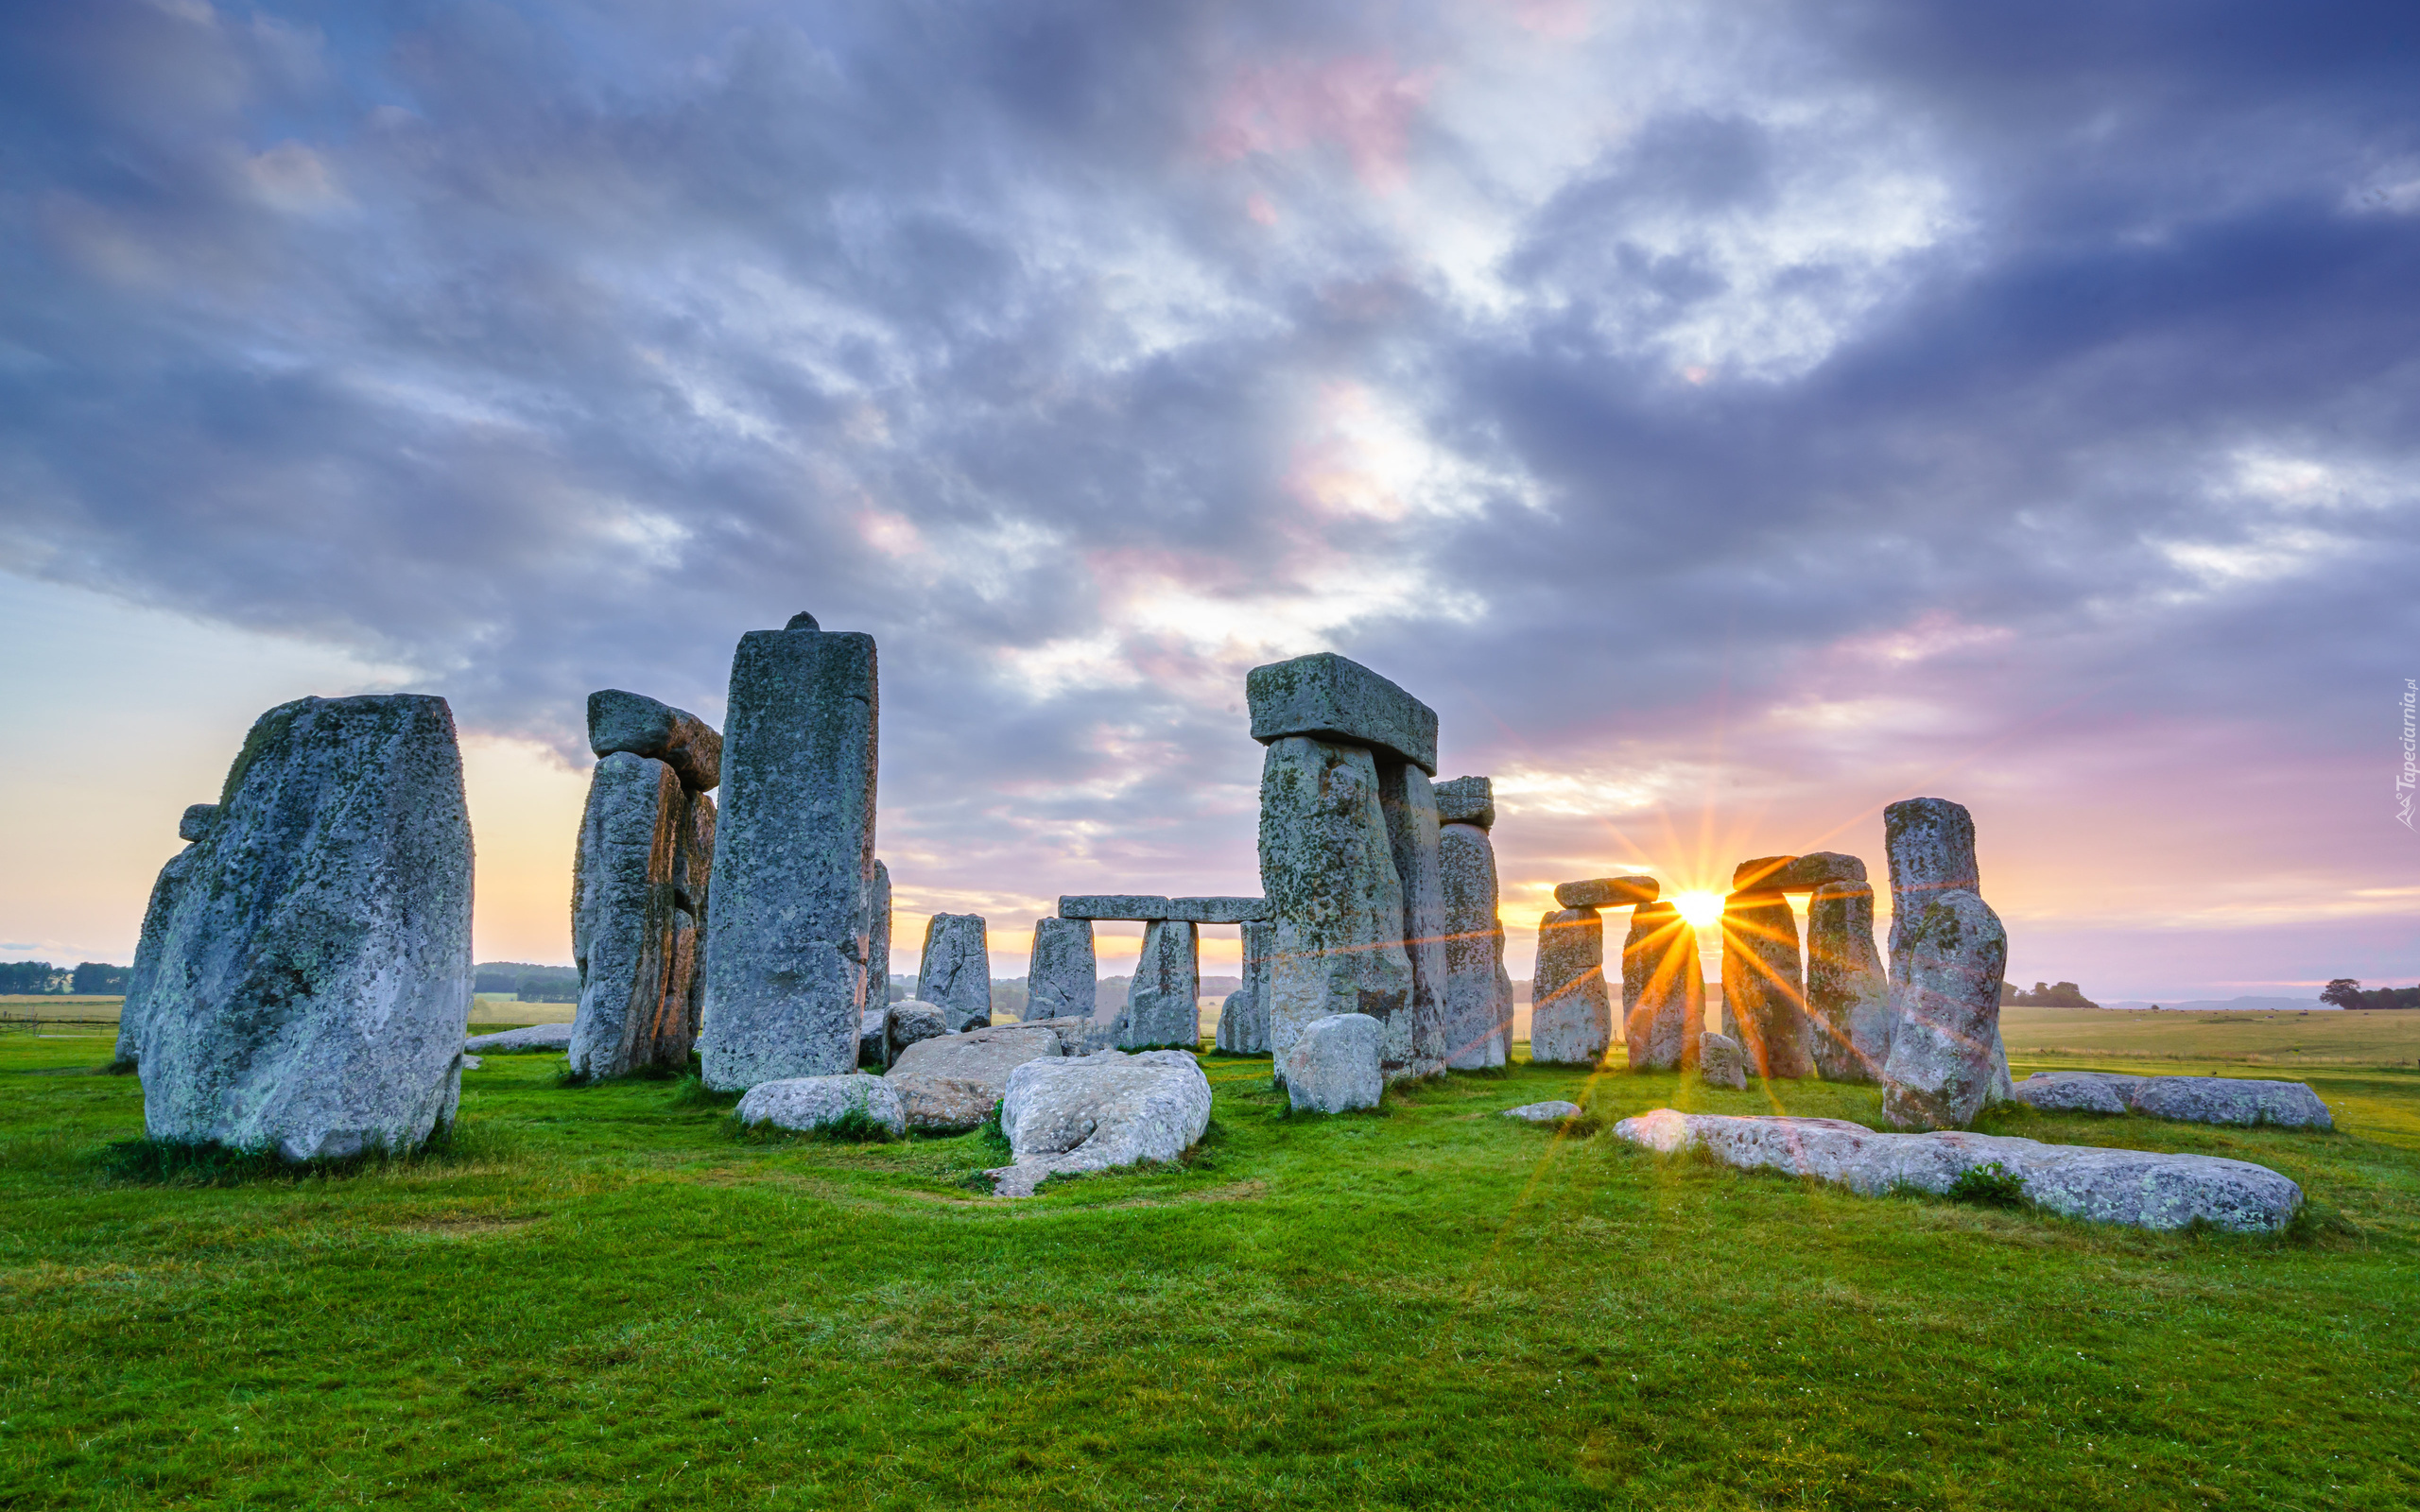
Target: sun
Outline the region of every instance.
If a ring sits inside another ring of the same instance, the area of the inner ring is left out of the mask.
[[[1685,920],[1694,929],[1702,930],[1717,922],[1722,914],[1723,901],[1720,895],[1710,891],[1693,890],[1677,893],[1670,900]]]

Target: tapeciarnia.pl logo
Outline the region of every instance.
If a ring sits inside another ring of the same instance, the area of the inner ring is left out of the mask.
[[[2416,735],[2415,716],[2420,712],[2420,679],[2408,679],[2401,701],[2401,732],[2402,765],[2395,782],[2398,809],[2397,819],[2409,830],[2413,830],[2413,805],[2415,782],[2420,782],[2420,766],[2415,766],[2415,752],[2420,750],[2420,735]]]

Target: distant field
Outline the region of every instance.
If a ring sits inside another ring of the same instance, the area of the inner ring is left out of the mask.
[[[2008,1007],[2001,1012],[2002,1039],[2012,1056],[2085,1058],[2115,1056],[2139,1059],[2215,1059],[2251,1065],[2330,1065],[2420,1066],[2420,1011],[2211,1012],[2185,1013],[2055,1008]]]

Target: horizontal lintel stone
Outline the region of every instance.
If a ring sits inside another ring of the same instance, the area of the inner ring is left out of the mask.
[[[1253,739],[1265,745],[1288,736],[1305,736],[1368,747],[1416,765],[1433,778],[1437,770],[1437,714],[1392,681],[1358,663],[1334,653],[1321,653],[1253,668],[1246,679]]]
[[[1634,875],[1564,883],[1555,887],[1555,898],[1563,908],[1615,908],[1655,902],[1660,895],[1660,884],[1652,877]]]
[[[1266,898],[1229,896],[1174,897],[1155,895],[1064,895],[1060,899],[1059,915],[1062,919],[1121,921],[1180,920],[1196,923],[1236,924],[1269,920],[1272,916]]]

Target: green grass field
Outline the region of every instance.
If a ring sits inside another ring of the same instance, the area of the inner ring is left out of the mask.
[[[107,1176],[100,1152],[141,1130],[137,1082],[94,1073],[110,1040],[12,1032],[0,1052],[0,1506],[525,1507],[2402,1507],[2420,1501],[2420,1072],[2330,1065],[2299,1066],[2338,1115],[2336,1135],[2009,1113],[1992,1126],[2038,1138],[2223,1154],[2268,1163],[2304,1183],[2313,1218],[2286,1238],[2141,1234],[1929,1199],[1874,1198],[1637,1153],[1603,1135],[1536,1128],[1490,1115],[1515,1103],[1571,1095],[1608,1118],[1660,1105],[1876,1117],[1872,1090],[1817,1086],[1712,1093],[1670,1076],[1521,1068],[1404,1090],[1377,1115],[1287,1119],[1261,1060],[1206,1059],[1218,1094],[1213,1132],[1188,1167],[1064,1182],[1018,1204],[976,1194],[967,1178],[1002,1157],[977,1135],[874,1147],[734,1140],[718,1108],[682,1106],[666,1082],[560,1088],[552,1057],[494,1057],[470,1074],[451,1151],[354,1174],[215,1186],[142,1184]]]

